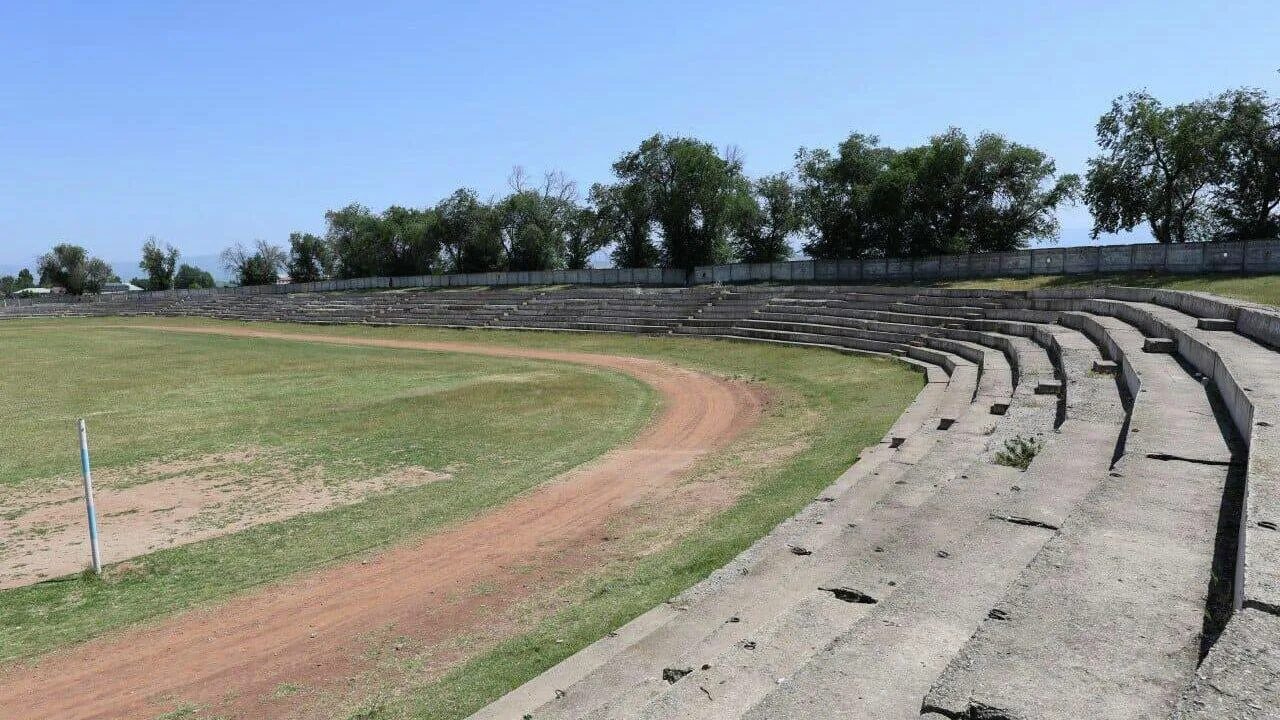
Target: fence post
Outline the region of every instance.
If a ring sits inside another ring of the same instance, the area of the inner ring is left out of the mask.
[[[85,421],[81,418],[78,422],[78,428],[85,499],[88,522],[92,568],[95,574],[101,574],[101,562],[95,506],[94,502],[91,470]]]

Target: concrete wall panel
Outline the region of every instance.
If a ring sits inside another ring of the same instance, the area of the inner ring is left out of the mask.
[[[794,281],[813,281],[815,278],[815,268],[814,261],[810,260],[802,260],[790,263],[791,267],[791,279]]]
[[[1001,267],[1000,271],[1002,275],[1011,276],[1023,276],[1032,274],[1032,261],[1030,251],[1016,251],[1010,252],[999,253]]]
[[[1245,267],[1247,272],[1255,273],[1272,272],[1280,272],[1280,239],[1271,239],[1269,240],[1252,240],[1245,243]]]
[[[1133,268],[1134,246],[1104,246],[1099,249],[1099,271],[1105,273],[1111,273],[1130,272]]]
[[[1170,272],[1179,273],[1189,273],[1202,272],[1204,268],[1204,258],[1203,245],[1199,243],[1191,243],[1187,244],[1172,244],[1167,246],[1165,269]]]
[[[1166,266],[1168,246],[1160,244],[1141,244],[1132,247],[1132,271],[1161,270]]]
[[[1204,260],[1204,272],[1240,272],[1244,269],[1245,253],[1245,246],[1242,241],[1213,243],[1202,248]]]
[[[1064,272],[1068,274],[1085,274],[1098,272],[1100,265],[1098,247],[1079,247],[1077,248],[1066,248],[1064,254]]]
[[[1064,265],[1065,251],[1058,248],[1051,248],[1047,249],[1038,249],[1029,251],[1032,257],[1032,274],[1060,274]]]

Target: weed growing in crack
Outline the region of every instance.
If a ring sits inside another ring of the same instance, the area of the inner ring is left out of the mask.
[[[1025,471],[1043,446],[1043,441],[1036,437],[1025,437],[1020,434],[1006,440],[1003,449],[995,455],[995,460],[997,464],[1020,469]]]

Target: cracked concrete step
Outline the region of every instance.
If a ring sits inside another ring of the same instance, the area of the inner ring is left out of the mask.
[[[758,618],[755,607],[738,612],[742,622],[722,625],[719,631],[697,643],[679,647],[658,664],[673,667],[691,663],[698,667],[706,661],[698,659],[713,656],[720,652],[729,652],[754,630],[780,614],[793,613],[797,604],[813,597],[820,585],[840,582],[840,567],[861,557],[885,557],[890,564],[897,563],[889,547],[884,554],[871,552],[877,544],[894,545],[894,538],[912,527],[937,525],[936,516],[956,507],[955,500],[939,500],[940,489],[973,455],[972,446],[982,440],[969,429],[970,439],[937,448],[895,480],[893,491],[870,507],[858,503],[860,510],[842,515],[840,521],[857,525],[842,533],[840,542],[817,548],[804,548],[811,551],[801,562],[808,569],[802,576],[809,580],[801,583],[799,575],[788,582],[799,582],[800,592],[787,604],[762,606],[767,616]],[[663,690],[659,668],[651,667],[649,673],[590,717],[615,715]],[[971,419],[966,425],[973,428]]]
[[[900,525],[873,550],[864,552],[822,586],[854,588],[871,596],[859,604],[846,603],[815,587],[803,601],[749,637],[749,648],[739,644],[710,659],[695,649],[684,655],[696,669],[709,664],[708,669],[697,669],[644,707],[599,717],[638,718],[736,718],[777,688],[780,677],[792,688],[812,680],[813,668],[854,646],[881,639],[886,622],[901,628],[929,626],[934,651],[943,651],[936,622],[922,621],[922,613],[932,619],[940,606],[955,611],[958,586],[972,595],[997,595],[1050,533],[989,522],[990,502],[1019,481],[1020,471],[978,463],[970,465],[964,477],[950,480],[909,522]],[[822,694],[828,711],[838,716],[884,717],[878,713],[859,714],[840,700],[850,681],[844,674],[833,692]],[[987,605],[980,598],[969,622],[960,622],[953,645],[958,648],[976,625]],[[894,645],[883,645],[875,655],[862,655],[861,670],[881,663]],[[902,675],[896,667],[886,674]],[[1019,553],[1012,547],[1026,545]]]
[[[619,702],[619,695],[646,691],[646,683],[660,682],[662,669],[671,665],[672,659],[697,642],[705,646],[730,646],[781,609],[786,608],[833,572],[848,544],[848,538],[870,531],[872,524],[882,532],[894,527],[893,519],[916,508],[933,490],[924,485],[900,485],[895,481],[915,466],[898,462],[896,453],[888,455],[889,464],[881,466],[856,487],[858,493],[836,493],[830,514],[824,516],[824,530],[833,537],[820,543],[806,536],[793,536],[785,546],[775,541],[768,553],[757,547],[743,559],[720,571],[706,584],[716,592],[712,602],[689,602],[687,610],[661,631],[644,638],[607,665],[566,690],[559,700],[548,694],[542,698],[549,703],[531,712],[537,717],[554,718],[583,717],[604,706]],[[932,474],[944,473],[968,452],[958,449],[947,454],[949,459],[930,470]],[[803,547],[814,553],[803,561],[789,551],[789,546]],[[866,517],[873,518],[867,529],[847,528],[847,523]],[[768,579],[778,571],[786,573],[772,582]],[[751,568],[749,573],[737,574],[738,567]],[[934,455],[925,448],[926,457]],[[684,597],[676,600],[685,605]]]
[[[1181,696],[1171,720],[1275,720],[1280,717],[1280,616],[1246,607],[1234,615],[1225,631],[1199,666],[1194,679]]]
[[[1140,382],[1125,452],[1115,475],[1098,484],[1000,603],[1001,616],[986,621],[925,697],[924,709],[956,717],[984,708],[1034,720],[1079,717],[1137,718],[1171,710],[1180,690],[1195,669],[1206,612],[1224,611],[1221,582],[1210,596],[1210,581],[1224,557],[1218,544],[1225,496],[1232,450],[1220,427],[1209,393],[1170,356],[1137,353],[1144,338],[1134,327],[1110,317],[1097,319],[1124,352]],[[1193,447],[1196,463],[1159,459],[1180,452],[1188,456]]]
[[[1148,324],[1146,331],[1168,334],[1178,342],[1178,353],[1213,382],[1223,396],[1238,431],[1249,447],[1245,505],[1241,530],[1243,563],[1237,568],[1235,603],[1237,607],[1248,605],[1280,614],[1280,439],[1277,428],[1280,423],[1280,374],[1274,370],[1280,355],[1272,348],[1240,334],[1203,329],[1198,318],[1166,306],[1136,301],[1106,301],[1105,305],[1131,314]]]
[[[911,590],[904,588],[850,633],[815,656],[808,666],[774,691],[746,717],[836,717],[913,718],[919,713],[919,700],[953,654],[958,650],[1009,583],[1053,533],[1046,527],[1060,522],[1090,486],[1109,467],[1109,452],[1096,452],[1115,443],[1124,417],[1116,414],[1109,423],[1068,421],[1025,473],[1011,473],[1013,491],[996,495],[985,509],[988,516],[960,549],[950,548],[945,561],[952,574]],[[1002,521],[1012,510],[1040,520],[1027,523]]]

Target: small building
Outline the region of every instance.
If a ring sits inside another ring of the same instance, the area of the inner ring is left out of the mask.
[[[139,292],[144,289],[127,282],[115,282],[113,283],[104,283],[100,292],[103,294],[112,294],[132,292]]]

